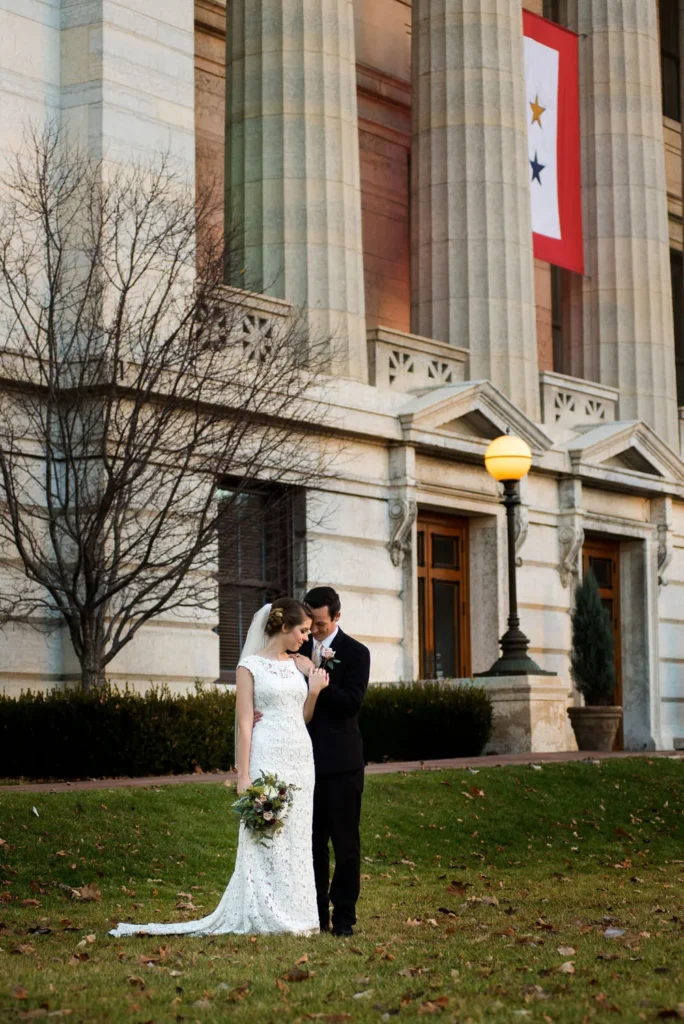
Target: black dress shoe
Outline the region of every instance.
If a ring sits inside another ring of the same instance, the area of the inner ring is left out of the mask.
[[[352,927],[333,927],[332,931],[332,935],[336,937],[353,937],[353,931]]]

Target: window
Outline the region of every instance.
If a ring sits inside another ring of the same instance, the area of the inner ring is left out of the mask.
[[[470,645],[468,599],[468,521],[460,518],[428,513],[420,515],[417,530],[417,565],[420,671],[421,678],[464,678],[470,674]]]
[[[544,0],[543,7],[543,16],[548,19],[557,23],[561,24],[560,13],[560,0]]]
[[[218,543],[219,636],[220,644],[220,679],[224,682],[234,682],[237,663],[253,616],[263,604],[280,596],[292,595],[305,577],[302,567],[304,536],[304,494],[293,489],[273,486],[242,490],[237,482],[233,489],[228,482],[218,495],[226,509],[219,526]]]
[[[681,121],[680,92],[679,12],[678,7],[678,0],[659,0],[661,65],[662,107],[664,115],[676,121]]]
[[[670,250],[670,258],[672,287],[675,351],[677,392],[677,402],[678,406],[684,406],[684,325],[683,321],[684,313],[683,303],[684,269],[682,251]]]
[[[582,557],[584,574],[591,570],[596,578],[602,603],[610,615],[614,642],[614,660],[616,683],[613,699],[615,705],[622,705],[622,653],[620,597],[620,545],[618,541],[597,537],[589,537],[583,547]],[[622,724],[616,739],[615,749],[622,749],[624,737]]]
[[[559,267],[551,265],[550,269],[551,275],[551,302],[553,357],[553,370],[558,373],[563,373],[566,369],[564,355],[563,320],[562,294],[563,270]]]

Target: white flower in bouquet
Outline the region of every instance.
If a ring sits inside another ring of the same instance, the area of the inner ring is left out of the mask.
[[[263,817],[265,821],[271,821],[274,819],[274,815],[272,811],[266,811],[263,813]]]

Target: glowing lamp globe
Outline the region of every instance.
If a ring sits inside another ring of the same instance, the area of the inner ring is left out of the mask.
[[[487,448],[484,459],[486,469],[491,476],[499,482],[508,481],[519,481],[528,474],[532,461],[532,454],[530,448],[524,440],[514,435],[503,435],[492,441]]]

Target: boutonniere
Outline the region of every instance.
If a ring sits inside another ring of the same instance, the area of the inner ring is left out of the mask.
[[[329,647],[321,647],[321,665],[325,670],[329,672],[333,670],[335,665],[340,663],[339,659],[335,659],[335,653],[333,649]]]

